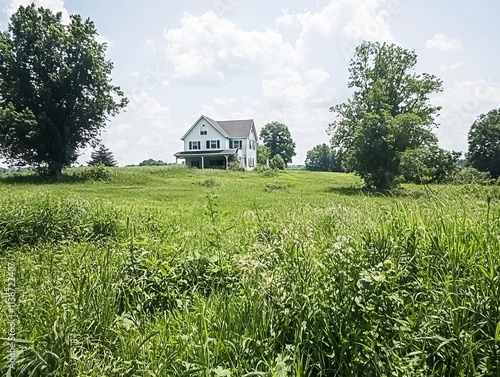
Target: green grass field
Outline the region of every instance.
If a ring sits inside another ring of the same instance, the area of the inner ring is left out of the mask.
[[[0,373],[8,373],[11,321],[10,307],[14,312],[16,365],[10,374],[20,376],[460,376],[500,376],[500,186],[407,186],[391,195],[366,194],[359,179],[352,175],[331,173],[284,172],[277,175],[158,167],[114,169],[109,182],[36,183],[36,177],[0,175],[0,288],[6,297],[9,274],[15,270],[15,305],[0,308]]]

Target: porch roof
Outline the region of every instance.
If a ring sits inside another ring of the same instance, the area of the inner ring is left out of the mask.
[[[183,151],[175,153],[174,156],[178,158],[195,157],[204,157],[227,156],[231,156],[235,155],[238,151],[238,149],[223,149],[225,150],[220,150],[202,151],[198,150],[192,151]]]

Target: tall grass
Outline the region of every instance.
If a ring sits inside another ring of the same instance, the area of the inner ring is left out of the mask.
[[[118,214],[114,209],[101,204],[77,199],[62,201],[55,197],[47,196],[42,198],[33,196],[28,196],[20,200],[14,200],[4,199],[0,200],[0,205],[2,209],[0,213],[0,248],[4,249],[16,246],[33,246],[40,242],[58,242],[70,240],[94,240],[116,236],[119,231],[117,218]]]
[[[243,173],[183,171],[163,178],[171,185],[187,183],[185,198],[175,203],[182,208],[175,211],[171,203],[145,208],[104,203],[88,192],[86,198],[58,197],[22,197],[14,194],[3,202],[7,210],[0,215],[1,242],[10,249],[16,264],[18,299],[17,375],[170,376],[500,376],[500,208],[498,187],[433,188],[420,194],[388,198],[336,193],[326,189],[332,182],[323,182],[325,175],[287,172],[274,177],[246,181]],[[234,192],[247,190],[246,199],[239,201]],[[262,189],[285,184],[288,191]],[[318,201],[312,193],[320,191],[329,196]],[[8,329],[4,308],[0,328]],[[1,342],[0,353],[7,355],[7,342]],[[199,196],[192,196],[192,189],[203,190]],[[3,373],[8,363],[3,359],[0,368]]]

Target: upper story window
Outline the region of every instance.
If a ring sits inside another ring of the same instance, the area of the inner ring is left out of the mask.
[[[206,149],[220,149],[220,140],[207,140],[206,143]]]
[[[205,126],[204,124],[200,126],[200,135],[207,135],[207,129],[206,124]]]
[[[199,141],[190,141],[189,144],[189,150],[200,150],[201,148],[201,142]]]
[[[233,149],[242,149],[242,140],[231,140],[230,143],[230,148]]]
[[[255,140],[250,139],[249,142],[249,147],[251,150],[255,150],[256,147]]]

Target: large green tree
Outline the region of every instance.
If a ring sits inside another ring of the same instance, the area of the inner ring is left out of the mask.
[[[22,6],[12,15],[7,31],[0,33],[0,155],[12,165],[21,166],[34,166],[60,178],[62,168],[75,162],[81,149],[89,145],[95,146],[109,116],[113,116],[126,106],[127,101],[119,87],[112,85],[110,77],[113,65],[105,56],[106,44],[97,42],[98,33],[92,20],[84,20],[78,15],[71,15],[71,22],[66,25],[61,22],[61,13],[54,14],[50,10],[31,6]]]
[[[93,166],[102,165],[106,166],[111,167],[117,166],[117,163],[114,157],[112,152],[106,147],[102,143],[96,150],[91,153],[91,158],[87,165]]]
[[[364,42],[356,48],[349,70],[350,75],[348,86],[354,89],[354,93],[348,101],[335,106],[330,109],[336,116],[328,131],[332,136],[332,146],[343,151],[343,165],[346,170],[355,172],[364,179],[367,186],[380,190],[388,189],[395,186],[397,177],[400,173],[400,159],[405,150],[434,145],[438,142],[432,131],[440,107],[430,105],[429,95],[442,90],[442,81],[431,74],[416,74],[415,69],[417,58],[416,53],[393,44]]]
[[[260,139],[262,140],[263,144],[269,151],[270,155],[269,157],[272,158],[276,155],[280,155],[283,159],[285,163],[289,163],[292,161],[292,157],[296,155],[295,150],[296,145],[292,138],[289,130],[287,126],[278,122],[272,122],[265,125],[260,132]]]
[[[494,179],[500,177],[500,109],[494,109],[487,113],[480,115],[476,121],[472,125],[468,135],[468,144],[467,163],[478,170],[489,172]]]
[[[324,143],[316,146],[313,149],[308,151],[306,157],[305,164],[306,170],[316,171],[338,172],[342,171],[341,162],[341,153],[335,150],[328,145]]]

